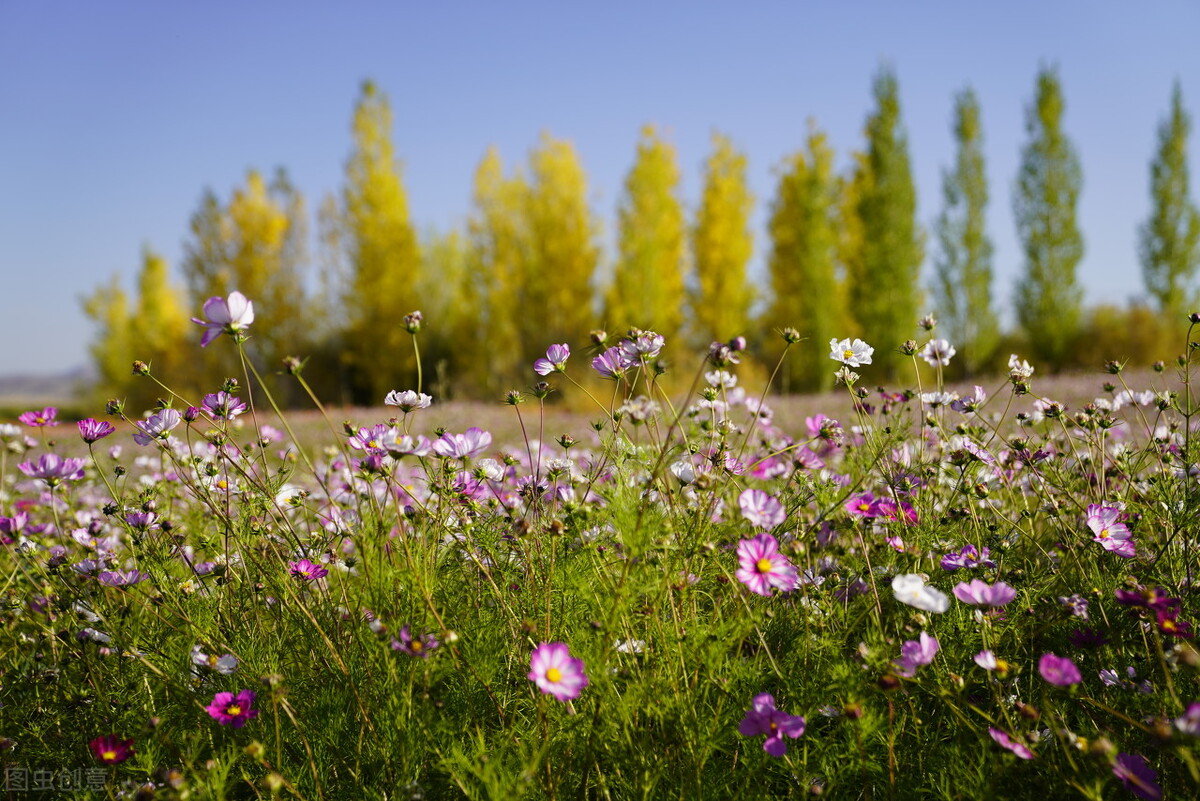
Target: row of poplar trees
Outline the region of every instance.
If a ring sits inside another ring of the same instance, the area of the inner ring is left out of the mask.
[[[745,155],[719,134],[703,167],[703,192],[689,222],[680,193],[681,174],[674,148],[651,127],[644,129],[617,208],[615,256],[606,264],[582,166],[571,143],[543,135],[523,166],[507,170],[497,150],[489,148],[476,170],[472,210],[462,230],[420,233],[414,228],[391,135],[393,118],[387,99],[371,82],[364,85],[353,116],[353,144],[340,194],[325,197],[316,212],[317,235],[310,238],[306,202],[281,169],[271,178],[252,170],[226,200],[207,190],[192,218],[182,268],[186,289],[173,286],[166,261],[147,249],[132,298],[116,278],[84,301],[100,330],[94,349],[99,394],[147,404],[164,392],[155,382],[129,374],[134,358],[150,364],[152,374],[184,394],[214,391],[225,377],[244,375],[236,353],[222,341],[201,352],[189,319],[208,297],[240,290],[254,301],[257,318],[246,351],[263,372],[278,373],[284,356],[306,358],[305,376],[322,397],[343,403],[378,404],[389,390],[416,387],[416,360],[403,315],[420,308],[426,325],[418,336],[426,389],[442,397],[494,398],[532,383],[531,363],[550,343],[565,342],[582,355],[595,328],[620,334],[635,326],[664,334],[667,359],[689,373],[706,343],[747,334],[759,365],[773,364],[784,344],[773,332],[791,326],[805,339],[789,355],[779,381],[785,391],[825,389],[832,379],[827,343],[831,337],[860,336],[876,347],[878,376],[899,368],[898,345],[917,334],[916,321],[929,310],[941,320],[938,331],[959,349],[954,368],[966,375],[988,370],[1016,344],[1046,369],[1071,367],[1082,342],[1094,340],[1076,271],[1084,250],[1076,213],[1082,178],[1078,156],[1062,128],[1063,95],[1056,71],[1043,68],[1038,77],[1012,203],[1025,266],[1013,297],[1019,331],[1002,333],[996,311],[980,104],[970,88],[956,96],[953,119],[958,154],[943,176],[943,207],[933,226],[932,279],[925,294],[920,276],[928,238],[920,226],[895,73],[884,68],[874,81],[874,106],[865,123],[866,146],[840,175],[827,137],[812,124],[803,148],[782,160],[769,216],[768,284],[756,289],[746,277],[753,246]],[[1180,319],[1193,300],[1193,281],[1200,256],[1200,216],[1189,196],[1186,150],[1189,121],[1176,85],[1151,169],[1152,215],[1141,230],[1141,263],[1154,317]],[[302,399],[295,383],[280,379],[275,391],[289,404]],[[1111,329],[1113,309],[1097,316]]]

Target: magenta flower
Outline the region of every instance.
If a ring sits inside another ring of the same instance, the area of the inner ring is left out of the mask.
[[[559,642],[539,644],[533,651],[531,659],[531,669],[528,675],[542,693],[551,695],[561,701],[567,701],[577,698],[589,682],[584,672],[584,664],[582,660],[571,657],[567,645]]]
[[[1005,732],[990,726],[988,731],[994,741],[1020,758],[1026,760],[1031,760],[1036,757],[1027,746],[1021,741],[1013,738]]]
[[[121,739],[114,734],[110,734],[93,739],[89,743],[89,747],[97,760],[105,765],[113,765],[118,764],[126,760],[136,752],[133,747],[134,739]]]
[[[1161,801],[1163,794],[1162,788],[1157,782],[1157,772],[1152,769],[1144,758],[1138,755],[1123,753],[1118,753],[1112,768],[1113,774],[1120,780],[1124,787],[1138,797],[1147,801]]]
[[[798,738],[804,734],[806,723],[804,717],[791,715],[777,709],[772,694],[763,693],[756,696],[739,725],[738,730],[741,735],[751,737],[763,734],[768,735],[762,747],[770,756],[781,757],[786,753],[787,747],[783,737]]]
[[[440,646],[440,642],[431,634],[427,634],[414,638],[410,633],[407,624],[399,633],[399,640],[394,639],[390,642],[392,649],[402,652],[414,657],[428,658],[430,652]]]
[[[843,507],[851,516],[861,517],[873,517],[878,516],[878,505],[875,496],[869,492],[864,492],[850,498]]]
[[[322,566],[306,558],[298,561],[293,561],[288,563],[289,570],[292,576],[303,581],[314,581],[324,577],[328,574],[328,570]]]
[[[147,419],[135,422],[134,426],[139,430],[133,435],[134,440],[138,445],[145,446],[156,440],[165,440],[173,429],[182,421],[182,414],[177,410],[168,407],[156,413]]]
[[[1039,673],[1045,681],[1056,686],[1068,687],[1079,683],[1082,678],[1078,668],[1069,657],[1060,657],[1052,653],[1045,653],[1039,661]]]
[[[786,517],[782,504],[775,498],[762,490],[754,489],[747,489],[740,494],[738,501],[743,517],[756,527],[764,530],[773,528],[783,523]]]
[[[570,354],[569,345],[565,344],[554,344],[549,347],[544,358],[538,358],[534,363],[533,370],[540,375],[545,376],[553,372],[564,372],[566,362]]]
[[[28,476],[45,481],[47,485],[53,488],[65,480],[78,480],[84,477],[84,469],[85,460],[77,457],[63,458],[54,452],[41,454],[36,464],[32,462],[19,463],[18,468]]]
[[[226,333],[236,337],[255,320],[252,303],[240,292],[234,291],[226,299],[218,296],[212,297],[205,302],[203,309],[207,321],[192,317],[192,321],[206,328],[201,340],[201,346],[205,347],[221,334]]]
[[[788,559],[778,552],[778,543],[774,536],[764,533],[752,539],[741,540],[736,548],[740,566],[736,572],[737,578],[756,594],[769,597],[771,593],[771,588],[775,587],[786,593],[792,591],[796,587],[798,580],[798,572]]]
[[[1015,598],[1016,592],[1013,588],[1003,582],[998,582],[992,585],[978,579],[974,579],[969,583],[960,582],[952,591],[956,598],[965,603],[977,606],[1000,607],[1010,602]]]
[[[77,426],[81,436],[85,443],[91,444],[111,434],[116,430],[114,426],[107,422],[89,418],[78,421]]]
[[[1131,533],[1126,525],[1118,521],[1121,510],[1115,507],[1090,504],[1087,510],[1087,524],[1094,534],[1094,540],[1107,550],[1125,558],[1132,558],[1136,555],[1135,546]]]
[[[23,413],[18,416],[18,420],[27,426],[34,427],[45,427],[57,425],[57,407],[47,407],[40,411],[28,411]]]
[[[252,690],[244,689],[236,694],[225,692],[216,693],[211,703],[205,708],[209,714],[213,718],[221,725],[231,725],[235,728],[242,728],[248,721],[258,717],[259,710],[251,708],[256,696]]]
[[[993,568],[997,565],[990,557],[989,549],[984,547],[981,554],[974,545],[967,544],[957,552],[951,552],[943,556],[940,563],[942,568],[948,571],[952,571],[962,568],[984,567]]]
[[[614,346],[609,348],[591,361],[592,367],[604,378],[615,380],[623,378],[625,372],[636,364],[618,347]]]
[[[462,434],[452,434],[448,432],[442,435],[439,439],[434,441],[432,447],[435,453],[446,458],[468,458],[476,456],[483,452],[492,442],[492,434],[477,427],[472,427]]]
[[[937,639],[922,631],[918,640],[907,641],[902,645],[900,658],[893,661],[893,668],[898,675],[909,678],[915,675],[917,667],[930,664],[940,649]]]

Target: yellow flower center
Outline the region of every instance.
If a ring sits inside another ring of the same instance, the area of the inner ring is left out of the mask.
[[[242,710],[240,706],[236,704],[234,704],[227,707],[226,714],[230,716],[237,716],[241,714]]]
[[[1110,537],[1109,529],[1105,528],[1099,532],[1098,537],[1102,539],[1106,539]]]
[[[368,449],[378,449],[378,444],[376,440],[372,439],[368,440],[366,444]]]
[[[545,678],[552,683],[558,683],[562,678],[562,674],[560,670],[552,667],[547,670],[545,674]]]
[[[107,750],[101,753],[101,760],[105,762],[115,761],[117,757],[117,754],[115,750]]]
[[[776,722],[772,720],[769,724],[769,729],[773,732],[777,730],[778,726]]]
[[[410,644],[410,650],[417,652],[421,651],[423,648],[423,644],[418,640],[413,640]]]
[[[843,359],[849,359],[854,356],[854,351],[849,349],[843,350]]]
[[[756,570],[760,573],[769,573],[772,568],[772,563],[769,559],[763,558],[756,562]]]
[[[228,483],[225,479],[221,479],[216,482],[216,487],[219,489],[224,490],[228,488]]]

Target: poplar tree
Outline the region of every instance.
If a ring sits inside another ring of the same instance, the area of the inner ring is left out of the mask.
[[[730,140],[723,135],[713,134],[713,151],[706,161],[703,193],[691,233],[695,280],[691,293],[694,333],[699,345],[714,340],[726,340],[746,333],[753,294],[746,278],[747,264],[752,254],[753,242],[748,220],[753,200],[746,181],[746,157],[735,150]]]
[[[1018,321],[1028,336],[1031,355],[1058,371],[1066,364],[1079,328],[1083,293],[1075,274],[1085,248],[1075,215],[1083,178],[1078,157],[1062,128],[1064,99],[1056,71],[1045,67],[1038,74],[1035,102],[1028,107],[1026,124],[1029,140],[1023,148],[1014,201],[1014,212],[1025,261],[1024,273],[1018,284],[1015,299]]]
[[[82,299],[84,313],[96,324],[96,330],[89,348],[96,374],[96,379],[91,390],[96,398],[102,401],[108,398],[123,398],[128,389],[132,363],[134,359],[129,322],[129,302],[118,275],[114,275],[109,283],[96,288],[90,295]]]
[[[1160,125],[1158,133],[1158,149],[1151,166],[1151,195],[1153,208],[1150,216],[1140,229],[1139,251],[1145,285],[1165,320],[1171,323],[1178,322],[1196,300],[1193,281],[1200,261],[1200,213],[1190,197],[1186,146],[1192,123],[1183,106],[1181,89],[1177,81],[1173,89],[1170,114]]]
[[[968,376],[986,365],[998,342],[999,326],[991,294],[993,245],[987,234],[985,216],[988,194],[983,153],[983,139],[980,109],[975,93],[969,87],[958,95],[955,102],[953,129],[958,145],[954,169],[943,171],[943,208],[935,224],[938,243],[933,287],[934,305],[945,336],[959,351],[958,361]]]
[[[911,172],[906,135],[902,124],[897,80],[891,69],[884,69],[875,77],[874,92],[876,107],[866,121],[867,151],[858,168],[863,172],[856,178],[857,200],[856,211],[862,226],[861,274],[853,276],[848,288],[850,310],[868,342],[875,347],[882,373],[894,373],[899,361],[887,356],[912,335],[920,312],[919,272],[924,256],[924,236],[916,220],[916,194]]]
[[[596,243],[599,227],[588,205],[586,176],[572,144],[543,133],[538,146],[531,151],[529,159],[530,182],[526,200],[528,258],[524,262],[522,302],[519,313],[524,360],[528,363],[543,354],[549,343],[562,342],[578,345],[585,342],[595,319],[595,273],[599,263],[599,249]]]
[[[354,145],[346,165],[340,212],[340,240],[344,248],[349,274],[343,303],[346,325],[342,351],[351,370],[359,402],[380,404],[389,390],[415,387],[415,366],[411,338],[402,324],[403,316],[418,308],[416,281],[422,263],[417,238],[409,217],[408,203],[391,137],[393,117],[387,97],[370,82],[365,82],[356,107],[352,126]]]
[[[618,210],[618,253],[613,280],[606,295],[604,321],[621,332],[632,326],[656,331],[666,339],[668,349],[677,347],[683,321],[685,240],[686,236],[684,212],[679,195],[681,176],[674,147],[661,139],[652,125],[642,129],[634,164],[626,178]]]
[[[795,328],[804,340],[789,356],[782,373],[784,391],[795,389],[824,390],[831,385],[833,373],[829,368],[827,341],[838,335],[841,322],[839,290],[836,271],[838,241],[835,226],[835,211],[838,195],[837,179],[833,169],[833,153],[824,134],[813,129],[809,133],[806,152],[798,152],[788,157],[781,168],[776,196],[772,204],[769,225],[771,244],[768,267],[773,298],[764,321],[777,331],[787,327]]]

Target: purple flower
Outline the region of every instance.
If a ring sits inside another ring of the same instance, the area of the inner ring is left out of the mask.
[[[973,579],[969,584],[961,582],[953,588],[953,594],[961,601],[968,604],[979,606],[998,607],[1003,606],[1015,598],[1016,591],[1007,584],[1000,582],[990,585],[980,579]]]
[[[98,421],[92,418],[88,418],[83,420],[78,421],[77,425],[81,436],[85,443],[91,444],[111,434],[116,430],[113,425],[105,421]]]
[[[78,480],[84,477],[84,459],[75,457],[64,458],[53,452],[41,454],[37,463],[27,462],[18,464],[19,469],[27,475],[45,481],[48,486],[55,487],[64,480]]]
[[[207,321],[192,317],[192,321],[206,328],[201,340],[201,346],[205,347],[222,333],[237,335],[255,321],[252,303],[240,292],[234,291],[225,299],[218,296],[212,297],[205,302],[203,309]]]
[[[1088,506],[1086,523],[1094,535],[1094,541],[1100,543],[1102,547],[1124,558],[1131,558],[1136,555],[1135,546],[1128,527],[1117,520],[1121,512],[1119,508],[1092,504]]]
[[[1146,609],[1157,612],[1163,610],[1178,610],[1181,604],[1180,599],[1170,597],[1160,586],[1149,589],[1139,587],[1137,590],[1130,590],[1116,589],[1115,594],[1117,602],[1123,605]]]
[[[1078,668],[1069,657],[1060,657],[1052,653],[1045,653],[1039,661],[1039,673],[1045,681],[1056,686],[1068,687],[1079,683],[1082,678]]]
[[[244,689],[236,694],[225,692],[216,693],[212,701],[206,708],[211,717],[218,721],[222,725],[231,725],[235,728],[241,728],[250,720],[258,716],[259,710],[251,708],[256,696],[252,690]]]
[[[298,561],[288,562],[289,571],[292,576],[302,581],[314,581],[328,575],[328,570],[322,566],[306,558]]]
[[[53,426],[59,424],[56,418],[58,409],[55,407],[47,407],[40,411],[30,411],[22,413],[18,416],[18,420],[27,426],[34,427],[44,427]]]
[[[232,419],[247,411],[247,405],[238,398],[225,391],[204,395],[203,406],[213,419]]]
[[[139,583],[150,578],[150,574],[134,569],[127,571],[103,571],[98,574],[97,578],[102,585],[117,587],[127,586]]]
[[[1162,787],[1157,784],[1157,772],[1152,769],[1142,756],[1125,753],[1118,753],[1112,769],[1114,775],[1122,782],[1123,786],[1138,797],[1147,801],[1160,801],[1163,797]]]
[[[462,434],[452,434],[448,432],[442,435],[438,440],[434,441],[432,447],[435,453],[446,458],[470,458],[483,452],[492,443],[492,434],[477,427],[472,427]]]
[[[764,491],[755,489],[747,489],[739,495],[739,504],[743,517],[758,529],[771,529],[783,523],[786,517],[784,509],[779,501]]]
[[[986,567],[993,568],[997,565],[989,557],[989,548],[983,547],[981,556],[975,546],[969,544],[964,546],[959,552],[952,552],[943,556],[941,560],[941,567],[949,572],[962,568]]]
[[[1200,702],[1192,702],[1183,715],[1173,720],[1174,727],[1182,733],[1190,735],[1194,737],[1200,737]]]
[[[570,656],[568,646],[563,643],[540,643],[533,651],[531,659],[531,669],[527,677],[545,694],[549,694],[561,701],[568,701],[578,697],[582,689],[588,685],[588,680],[584,672],[584,664],[582,660]]]
[[[569,345],[565,344],[554,344],[549,347],[544,358],[538,358],[534,363],[533,370],[540,375],[545,376],[553,372],[564,372],[566,362],[570,354]]]
[[[168,407],[156,413],[147,419],[135,422],[134,426],[139,430],[133,435],[134,440],[138,445],[145,446],[157,439],[166,440],[171,430],[178,426],[182,419],[182,414],[177,410]]]
[[[407,624],[399,633],[399,640],[394,639],[390,642],[392,648],[414,657],[428,658],[430,652],[440,646],[440,642],[431,634],[426,634],[416,638],[410,634]]]
[[[901,657],[892,663],[895,671],[898,675],[905,677],[914,677],[917,667],[930,664],[940,649],[937,639],[929,635],[925,632],[921,632],[919,639],[905,642],[901,649]]]
[[[988,730],[990,735],[996,743],[1007,749],[1020,758],[1026,760],[1031,760],[1036,757],[1025,744],[1019,740],[1014,739],[1010,735],[1003,731],[990,726]]]
[[[591,361],[592,367],[604,378],[615,380],[621,379],[626,371],[633,366],[634,362],[627,357],[619,347],[614,346],[609,348]]]
[[[768,735],[762,747],[770,756],[781,757],[786,753],[787,746],[783,738],[788,737],[794,739],[803,735],[805,730],[805,717],[791,715],[777,709],[772,694],[763,693],[754,697],[751,708],[747,711],[738,728],[739,733],[744,736],[751,737],[763,734]]]
[[[797,570],[782,554],[778,553],[778,542],[773,536],[763,533],[752,539],[741,540],[736,548],[740,566],[736,572],[736,577],[753,592],[763,596],[770,596],[772,586],[784,592],[790,592],[795,588],[798,580]]]

